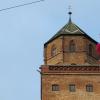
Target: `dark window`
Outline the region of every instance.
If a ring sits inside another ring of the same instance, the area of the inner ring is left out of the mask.
[[[59,91],[59,85],[57,84],[53,84],[52,87],[52,91]]]
[[[93,54],[93,47],[90,43],[89,45],[89,55],[92,56]]]
[[[73,40],[71,40],[69,44],[69,51],[71,52],[75,52],[76,48],[75,44]]]
[[[75,92],[76,91],[76,87],[75,84],[69,84],[69,91],[71,92]]]
[[[87,85],[86,86],[86,91],[89,92],[93,92],[93,85],[89,84]]]
[[[51,56],[55,56],[57,52],[56,46],[54,44],[51,49]]]

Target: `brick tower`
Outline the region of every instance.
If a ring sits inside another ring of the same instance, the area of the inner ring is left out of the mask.
[[[40,70],[41,68],[41,100],[100,100],[100,66],[98,63],[98,58],[96,54],[96,50],[95,49],[97,42],[89,36],[81,29],[75,24],[71,21],[71,16],[72,12],[69,12],[69,20],[67,24],[59,31],[48,41],[44,44],[44,65],[41,65]]]

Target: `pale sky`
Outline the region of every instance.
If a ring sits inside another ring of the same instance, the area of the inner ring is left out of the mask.
[[[48,0],[44,0],[46,1],[35,4],[18,8],[9,10],[7,11],[0,12],[0,100],[40,100],[40,76],[38,72],[37,71],[39,68],[43,63],[43,44],[49,39],[67,23],[69,17],[67,13],[68,13],[68,7],[71,3],[72,7],[72,11],[73,13],[72,17],[72,21],[76,24],[82,29],[89,35],[95,39],[96,41],[100,42],[100,11],[99,13],[100,7],[100,1],[98,0]],[[1,0],[0,3],[0,9],[12,6],[19,4],[35,1],[36,0],[19,0],[21,1],[15,0]]]

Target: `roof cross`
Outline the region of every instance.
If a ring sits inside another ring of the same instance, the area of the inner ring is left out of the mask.
[[[69,12],[71,12],[71,5],[69,5],[68,10],[69,8]]]

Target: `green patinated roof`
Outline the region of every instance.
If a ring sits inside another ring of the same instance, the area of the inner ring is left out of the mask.
[[[49,42],[62,35],[83,35],[87,37],[96,43],[98,43],[89,36],[81,29],[75,24],[71,21],[71,18],[68,23],[60,30],[48,41],[43,45],[47,45]]]
[[[69,23],[64,26],[61,30],[62,32],[62,30],[66,32],[68,32],[68,30],[71,34],[72,33],[76,31],[80,31],[79,30],[75,24],[70,21]]]

